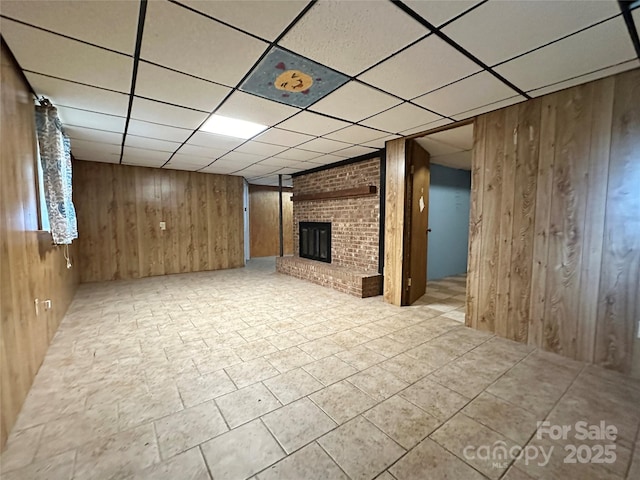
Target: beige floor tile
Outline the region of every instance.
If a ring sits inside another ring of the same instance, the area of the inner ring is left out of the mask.
[[[346,379],[376,400],[381,401],[391,396],[409,386],[409,384],[398,378],[388,371],[378,366],[373,366]]]
[[[447,348],[437,345],[431,345],[429,342],[404,352],[410,357],[418,361],[435,369],[440,367],[450,362],[459,356],[455,353],[454,353]]]
[[[154,420],[179,411],[183,409],[183,405],[177,388],[174,384],[167,388],[156,388],[142,395],[124,398],[118,402],[118,425],[120,431],[126,430],[138,425]]]
[[[469,398],[473,398],[489,386],[495,379],[492,375],[460,367],[454,361],[441,367],[429,375],[428,378],[460,394]]]
[[[248,361],[260,357],[279,351],[278,348],[265,338],[246,343],[235,347],[234,352],[236,354],[244,361]]]
[[[265,359],[281,373],[288,371],[313,362],[316,360],[305,352],[304,352],[297,347],[291,347],[291,348],[275,352],[265,356]]]
[[[404,448],[409,449],[413,447],[426,437],[439,426],[441,422],[421,409],[397,395],[386,400],[363,414],[363,416],[370,421]]]
[[[192,448],[164,462],[149,467],[126,478],[125,480],[210,480],[211,478],[199,448]]]
[[[323,411],[307,398],[303,398],[261,417],[263,421],[288,454],[311,442],[337,426]]]
[[[349,479],[323,449],[314,442],[280,461],[262,472],[257,476],[258,480],[347,480]]]
[[[344,350],[344,348],[328,338],[320,338],[306,343],[300,344],[299,348],[310,355],[317,360],[333,355]]]
[[[502,435],[490,429],[461,413],[458,413],[432,434],[430,438],[488,477],[497,480],[504,472],[513,458],[507,457],[505,461],[491,457],[487,459],[477,451],[481,448],[489,448],[492,456],[496,445],[504,446],[509,451],[516,446],[521,446]]]
[[[488,427],[521,445],[524,445],[536,431],[539,418],[535,415],[528,411],[492,395],[487,393],[482,393],[461,410],[465,415]]]
[[[167,459],[229,430],[214,401],[208,401],[155,421],[155,427],[162,459]]]
[[[375,477],[375,480],[395,480],[393,476],[387,471],[384,472],[379,475],[380,476]]]
[[[308,397],[337,423],[341,424],[353,418],[373,406],[376,402],[374,399],[353,385],[346,381],[341,381],[312,394]]]
[[[273,464],[285,456],[285,453],[261,421],[257,419],[204,443],[201,448],[212,475],[215,480],[243,480],[255,474]]]
[[[284,405],[290,403],[295,400],[308,395],[325,387],[312,376],[302,369],[298,368],[268,379],[263,382],[267,387],[278,399]]]
[[[390,358],[402,353],[408,349],[406,345],[392,339],[388,337],[381,337],[363,344],[363,346],[371,350],[388,358]]]
[[[221,412],[228,424],[230,428],[234,428],[280,407],[280,403],[262,383],[258,383],[217,398],[216,402]]]
[[[4,452],[0,455],[0,471],[6,472],[20,468],[29,465],[35,457],[44,427],[43,424],[23,430],[13,432],[9,438]]]
[[[235,390],[236,387],[223,369],[207,374],[193,378],[178,379],[177,384],[183,403],[187,408],[210,400]]]
[[[383,433],[365,418],[359,416],[321,438],[318,442],[323,448],[346,473],[353,479],[367,480],[374,478],[392,464],[405,453],[405,450]]]
[[[437,368],[433,366],[415,359],[405,354],[401,354],[379,364],[379,366],[392,373],[397,377],[408,383],[413,383],[425,377]]]
[[[209,373],[222,370],[222,369],[242,362],[242,360],[232,349],[220,349],[194,358],[193,360],[199,373],[203,375]],[[235,347],[239,349],[241,347]]]
[[[461,395],[434,382],[427,378],[424,378],[403,391],[400,395],[407,400],[423,409],[428,413],[442,421],[446,420],[462,408],[470,400]]]
[[[358,370],[363,370],[369,367],[380,363],[386,360],[386,357],[362,345],[338,353],[334,355],[349,364]]]
[[[125,477],[159,462],[160,460],[155,434],[152,424],[145,424],[109,437],[91,442],[79,448],[77,454],[74,478],[101,480],[107,478],[118,478]]]
[[[334,334],[329,336],[330,339],[339,345],[347,349],[353,348],[366,342],[371,340],[369,338],[352,330],[346,330]]]
[[[8,472],[2,471],[2,480],[44,480],[48,479],[55,480],[69,480],[73,478],[74,466],[74,461],[77,451],[73,450],[46,459],[37,461],[25,467]]]
[[[398,480],[424,480],[427,471],[429,480],[455,480],[459,479],[470,480],[483,480],[485,477],[468,465],[430,439],[427,438],[413,449],[388,470]]]
[[[242,388],[268,378],[278,375],[280,372],[275,368],[264,358],[259,358],[238,364],[224,369],[238,388]]]
[[[259,325],[240,330],[236,332],[249,342],[263,338],[277,333],[271,328],[267,325]]]
[[[296,331],[288,331],[290,332],[280,333],[266,338],[269,342],[271,344],[280,350],[285,349],[305,343],[309,340],[308,339]]]
[[[335,356],[330,356],[301,367],[306,371],[312,375],[318,380],[325,385],[330,385],[354,374],[357,373],[357,369]]]

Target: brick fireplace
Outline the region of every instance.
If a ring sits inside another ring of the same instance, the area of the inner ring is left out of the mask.
[[[382,276],[379,272],[380,182],[380,158],[377,157],[293,177],[293,208],[294,256],[276,258],[277,271],[361,297],[367,297],[381,294]],[[309,223],[330,225],[330,260],[302,258],[301,247],[320,240],[319,234],[303,229],[303,239],[300,226],[306,227]]]

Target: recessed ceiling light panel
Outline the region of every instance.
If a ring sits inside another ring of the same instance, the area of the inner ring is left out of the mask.
[[[256,67],[240,88],[240,90],[295,107],[305,108],[311,105],[347,82],[349,78],[343,74],[296,54],[274,47]]]
[[[210,116],[208,120],[203,124],[200,130],[205,132],[228,136],[245,139],[251,138],[268,128],[268,126],[215,114]]]

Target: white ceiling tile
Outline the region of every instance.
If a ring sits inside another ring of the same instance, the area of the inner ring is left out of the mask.
[[[343,156],[347,158],[352,158],[368,154],[376,151],[376,149],[357,145],[358,146],[353,146],[339,151],[333,152],[334,155]]]
[[[172,153],[176,151],[180,147],[180,143],[132,135],[128,134],[125,141],[125,146],[149,150],[155,150]]]
[[[128,134],[131,134],[145,137],[161,139],[169,141],[179,142],[181,143],[187,139],[192,132],[191,130],[156,124],[155,123],[142,121],[131,119],[129,123]]]
[[[212,162],[212,160],[200,157],[194,157],[187,155],[176,153],[171,159],[165,166],[164,168],[169,168],[194,171],[207,166]]]
[[[622,17],[617,17],[580,33],[496,67],[497,71],[525,91],[532,90],[600,69],[633,59],[636,55],[631,41]]]
[[[132,119],[140,120],[189,129],[196,129],[207,117],[209,114],[166,104],[135,97],[133,103],[131,114]]]
[[[419,107],[405,103],[368,119],[362,122],[363,125],[368,126],[393,133],[399,132],[415,126],[440,119],[441,117]]]
[[[198,131],[189,139],[188,144],[228,151],[233,149],[244,143],[247,140],[227,136]]]
[[[131,147],[125,147],[123,155],[122,162],[127,164],[148,166],[159,167],[171,157],[172,153],[155,150],[149,150]]]
[[[293,168],[300,168],[301,164],[302,166],[306,165],[305,162],[275,157],[271,157],[261,161],[259,164],[282,168],[286,167]]]
[[[273,173],[280,168],[266,165],[255,164],[242,169],[237,172],[240,175],[245,176],[264,175]]]
[[[401,100],[356,81],[351,81],[311,106],[310,110],[322,113],[347,120],[347,121],[356,122],[399,104]]]
[[[126,116],[128,108],[129,97],[127,94],[114,92],[57,79],[33,73],[26,72],[25,75],[37,94],[49,98],[54,105],[59,104],[82,109],[103,113],[122,116]]]
[[[471,1],[461,0],[451,1],[453,0],[406,0],[404,3],[413,10],[433,25],[437,27],[450,20],[480,2],[480,0]]]
[[[473,131],[474,127],[472,123],[466,125],[430,134],[427,138],[455,147],[458,150],[470,150],[473,146]]]
[[[23,70],[28,70],[74,81],[127,93],[130,91],[133,62],[132,58],[124,55],[112,52],[30,27],[2,18],[0,22],[3,37]]]
[[[433,157],[443,155],[459,152],[464,150],[463,149],[442,143],[427,136],[426,137],[418,138],[417,137],[416,142]]]
[[[427,131],[453,122],[447,119],[441,119],[434,121],[430,122],[399,132],[403,136],[412,135],[418,133]]]
[[[303,169],[301,168],[287,167],[281,169],[276,172],[278,174],[287,175],[291,175],[291,174],[303,171]],[[291,179],[287,180],[286,181],[284,177],[283,180],[283,187],[292,187],[292,181]],[[277,186],[277,182],[276,180],[276,184]]]
[[[200,157],[209,159],[209,161],[219,158],[228,153],[229,151],[228,149],[224,149],[209,147],[199,146],[187,143],[180,147],[177,153],[194,157]]]
[[[71,150],[74,155],[77,150],[81,151],[100,152],[117,155],[119,156],[121,151],[121,145],[116,144],[112,144],[100,142],[89,141],[77,139],[71,139]]]
[[[435,35],[432,35],[360,76],[361,80],[406,99],[410,99],[438,88],[479,71],[480,67]]]
[[[283,120],[296,114],[300,109],[272,101],[243,92],[235,91],[231,96],[216,112],[217,114],[229,117],[261,124],[271,126]]]
[[[165,161],[148,158],[144,158],[132,156],[126,157],[128,158],[123,158],[122,163],[124,165],[144,167],[155,168],[161,168]]]
[[[287,149],[289,147],[286,147],[253,141],[250,141],[238,147],[235,151],[254,155],[267,156],[277,155]]]
[[[76,149],[72,151],[73,159],[78,160],[98,162],[103,163],[107,163],[118,164],[120,159],[120,152],[115,153],[111,152],[107,152],[102,149],[91,150],[83,149]]]
[[[525,100],[525,98],[517,94],[516,96],[471,110],[466,112],[462,112],[452,117],[456,120],[464,120],[485,113],[497,110],[498,109],[521,102]]]
[[[443,32],[488,65],[492,65],[528,51],[595,23],[621,13],[616,1],[587,1],[583,0],[563,1],[547,1],[525,0],[523,1],[489,1],[444,28]]]
[[[122,133],[113,132],[88,128],[72,126],[64,126],[64,132],[73,140],[79,140],[112,144],[120,146],[122,143]]]
[[[87,42],[133,55],[134,51],[138,24],[139,3],[132,1],[70,1],[32,0],[26,1],[2,0],[2,14],[15,19]]]
[[[469,150],[463,151],[440,156],[432,156],[430,160],[430,164],[436,164],[452,168],[466,170],[471,170],[472,154],[473,153]]]
[[[216,108],[231,90],[230,88],[186,75],[142,61],[139,64],[135,91],[136,95],[209,112]]]
[[[399,138],[398,135],[389,135],[375,140],[373,140],[364,144],[366,146],[378,149],[386,148],[385,147],[386,142],[394,139]]]
[[[346,74],[355,75],[427,33],[426,29],[390,2],[321,1],[315,4],[310,10],[279,43],[286,48]],[[385,32],[394,32],[386,36]]]
[[[314,138],[313,136],[307,135],[292,131],[275,128],[271,128],[255,138],[255,140],[276,145],[292,147],[296,146]]]
[[[327,138],[355,144],[360,144],[372,141],[389,135],[387,133],[357,125],[353,125],[324,136]]]
[[[230,24],[267,40],[273,40],[290,24],[306,5],[307,1],[257,0],[227,1],[195,0],[183,0],[182,3],[215,18]]]
[[[205,173],[214,174],[227,175],[233,172],[238,170],[237,167],[221,163],[217,161],[213,163],[213,164],[202,169],[201,172]]]
[[[278,158],[299,161],[307,161],[318,157],[322,155],[321,153],[303,150],[297,148],[293,148],[280,153],[274,157]]]
[[[298,148],[315,152],[322,153],[331,153],[337,150],[341,150],[352,145],[349,144],[325,138],[317,138],[299,146]]]
[[[317,165],[326,165],[338,162],[345,160],[345,158],[343,157],[331,154],[327,154],[320,157],[316,158],[309,162]],[[310,169],[315,167],[310,165]]]
[[[57,105],[58,114],[63,125],[71,125],[117,132],[123,132],[126,119],[123,117],[97,113],[79,109],[65,107],[61,105]]]
[[[169,2],[152,1],[148,3],[141,52],[141,58],[181,71],[230,86],[235,86],[266,49],[268,44],[256,39]]]
[[[174,162],[173,160],[163,166],[162,169],[172,170],[187,171],[195,171],[200,170],[203,166],[187,163]]]
[[[444,115],[450,116],[514,96],[517,92],[487,72],[481,72],[472,76],[417,98],[413,102],[431,110],[436,111]]]
[[[254,155],[249,154],[236,151],[230,151],[220,159],[222,160],[235,162],[237,164],[242,164],[245,166],[253,164],[258,162],[264,158],[264,156]]]
[[[537,97],[574,86],[593,81],[632,69],[640,67],[640,62],[638,59],[634,59],[627,62],[624,62],[611,67],[604,68],[587,74],[571,78],[571,79],[557,83],[527,92],[531,97]]]
[[[280,124],[279,127],[298,132],[316,136],[321,136],[334,131],[348,126],[348,123],[306,111],[302,111],[302,112]]]

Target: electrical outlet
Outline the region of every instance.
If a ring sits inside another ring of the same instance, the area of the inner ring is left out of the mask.
[[[160,229],[161,230],[166,230],[166,222],[162,221],[159,223]]]

